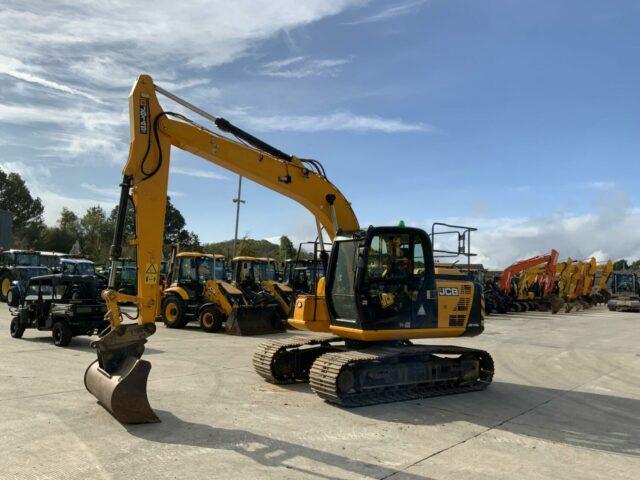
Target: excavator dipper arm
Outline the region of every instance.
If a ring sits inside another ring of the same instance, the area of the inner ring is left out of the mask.
[[[124,168],[118,214],[111,253],[112,265],[108,288],[103,292],[111,328],[92,344],[99,358],[85,372],[85,386],[122,423],[143,423],[159,421],[146,399],[146,383],[151,364],[141,359],[147,338],[155,332],[155,323],[161,300],[161,288],[159,282],[171,147],[178,147],[290,198],[307,208],[332,239],[337,234],[354,232],[360,229],[357,218],[345,197],[326,177],[322,165],[315,161],[288,155],[258,139],[221,118],[214,117],[161,88],[154,85],[150,76],[142,75],[137,80],[129,96],[130,132],[131,141],[128,160]],[[129,296],[115,289],[116,261],[121,256],[126,214],[129,204],[133,204],[136,236],[131,243],[135,247],[137,264],[137,293]],[[214,123],[220,129],[236,136],[239,142],[218,134],[180,114],[163,110],[155,92],[161,93]],[[138,312],[135,323],[122,323],[123,312],[120,305],[126,302],[136,304]]]

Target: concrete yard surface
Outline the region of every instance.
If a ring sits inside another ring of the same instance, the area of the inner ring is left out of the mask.
[[[321,401],[307,385],[277,386],[266,383],[253,372],[252,353],[264,337],[240,337],[205,333],[194,325],[182,330],[170,330],[161,325],[150,339],[144,358],[153,363],[148,389],[150,401],[163,423],[129,426],[117,423],[83,387],[83,373],[95,356],[88,337],[76,337],[68,348],[54,347],[49,333],[27,330],[21,340],[9,337],[10,310],[3,303],[0,310],[0,479],[254,479],[469,479],[640,479],[640,313],[613,313],[602,307],[568,314],[530,313],[488,316],[485,333],[478,337],[432,341],[485,349],[491,353],[497,366],[493,384],[482,392],[344,410]]]

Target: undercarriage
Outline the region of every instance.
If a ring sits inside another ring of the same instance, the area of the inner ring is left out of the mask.
[[[309,382],[313,391],[326,401],[345,407],[354,407],[483,390],[491,383],[494,371],[493,359],[486,351],[455,346],[413,344],[409,341],[353,343],[337,337],[319,336],[300,336],[285,340],[274,340],[261,344],[254,354],[254,366],[257,373],[271,383],[282,384]]]

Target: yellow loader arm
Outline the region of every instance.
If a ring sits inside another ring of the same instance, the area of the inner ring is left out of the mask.
[[[149,75],[140,75],[129,96],[130,133],[131,141],[128,159],[123,171],[118,216],[111,253],[112,262],[121,256],[127,205],[132,202],[135,215],[135,238],[132,243],[136,251],[138,288],[136,295],[126,295],[115,290],[115,269],[112,265],[108,288],[103,293],[111,326],[110,331],[91,344],[97,351],[98,359],[85,372],[85,385],[116,418],[124,423],[140,423],[159,421],[149,406],[146,396],[146,381],[151,365],[141,358],[147,337],[153,334],[161,293],[159,282],[171,147],[180,148],[288,197],[307,208],[316,217],[319,233],[322,226],[331,240],[339,232],[354,232],[360,229],[357,218],[345,197],[326,177],[322,165],[315,161],[288,155],[245,132],[224,119],[212,116],[154,84]],[[163,111],[156,94],[161,93],[212,122],[221,130],[236,136],[239,142],[216,133],[178,113]],[[123,323],[120,303],[131,302],[138,307],[137,323]]]

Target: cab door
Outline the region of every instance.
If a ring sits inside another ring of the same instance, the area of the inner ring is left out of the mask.
[[[179,261],[177,280],[178,285],[182,287],[187,293],[191,299],[195,298],[197,295],[198,284],[197,273],[197,257],[181,257]]]

